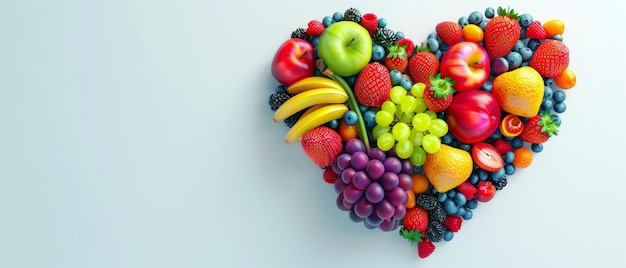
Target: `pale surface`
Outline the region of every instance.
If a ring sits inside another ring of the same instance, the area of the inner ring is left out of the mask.
[[[487,1],[408,1],[398,2],[348,1],[151,1],[93,0],[31,1],[5,1],[0,10],[0,194],[0,267],[373,267],[623,267],[625,182],[623,126],[623,34],[623,19],[613,1]],[[354,5],[363,12],[374,12],[387,19],[389,28],[405,31],[406,36],[422,42],[438,21],[451,20],[497,4],[509,5],[540,20],[559,18],[566,22],[565,39],[571,51],[571,68],[578,74],[578,85],[568,93],[561,134],[549,142],[530,168],[516,173],[509,185],[489,203],[480,206],[451,243],[441,243],[429,259],[418,260],[416,250],[396,234],[371,231],[349,221],[347,214],[336,209],[334,189],[321,180],[321,170],[311,163],[297,144],[284,144],[285,125],[273,122],[266,100],[276,84],[268,68],[275,50],[295,28]]]

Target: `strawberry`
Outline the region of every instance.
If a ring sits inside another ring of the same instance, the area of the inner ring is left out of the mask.
[[[407,210],[405,216],[402,220],[402,224],[403,228],[410,231],[412,230],[416,230],[422,233],[424,233],[428,226],[429,222],[429,216],[428,211],[418,206],[416,206]]]
[[[389,71],[396,69],[401,73],[405,73],[404,72],[408,64],[408,59],[405,48],[404,46],[400,46],[395,43],[391,43],[388,48],[388,54],[384,61],[384,65],[386,66]]]
[[[318,20],[311,20],[308,24],[308,26],[305,32],[307,35],[312,37],[319,36],[322,34],[325,29],[325,28],[322,22]]]
[[[522,140],[534,144],[538,144],[546,142],[552,135],[558,135],[558,128],[560,125],[560,121],[559,117],[555,114],[551,114],[550,111],[544,111],[529,119],[525,122],[524,128],[522,132],[519,136]]]
[[[389,97],[392,85],[391,79],[389,72],[385,66],[378,62],[372,62],[365,66],[361,71],[357,77],[354,84],[354,94],[359,103],[367,106],[380,107],[384,101],[386,101]]]
[[[564,43],[558,40],[549,39],[543,42],[538,46],[529,62],[529,66],[535,69],[542,75],[549,78],[553,78],[565,70],[566,70],[569,64],[569,49]]]
[[[537,39],[541,40],[546,38],[547,34],[545,30],[542,26],[541,22],[537,21],[532,21],[528,26],[526,32],[526,37],[532,39]]]
[[[303,135],[301,139],[301,145],[306,154],[314,163],[323,168],[327,167],[341,152],[343,146],[341,136],[332,128],[325,126],[320,126],[313,129]]]
[[[405,50],[407,54],[407,58],[409,58],[413,55],[415,47],[413,41],[407,38],[403,38],[399,40],[398,39],[397,44],[400,46],[405,46]]]
[[[435,76],[438,72],[439,68],[439,61],[435,55],[431,52],[426,45],[422,44],[418,49],[417,53],[412,56],[409,61],[408,66],[408,72],[410,77],[414,83],[428,83],[431,76]]]
[[[499,153],[502,155],[506,154],[508,152],[513,150],[513,149],[510,143],[502,139],[496,139],[492,144],[498,152]]]
[[[436,247],[435,246],[430,240],[425,240],[423,241],[418,243],[417,247],[418,251],[418,256],[421,258],[425,258],[432,254],[434,251]]]
[[[426,85],[423,96],[426,106],[431,110],[435,112],[440,112],[445,110],[452,103],[453,95],[455,91],[452,87],[455,81],[452,81],[447,77],[443,79],[441,78],[441,74],[437,74],[437,76],[433,77],[431,75],[430,81]]]
[[[334,184],[338,178],[339,175],[333,171],[333,170],[331,166],[327,166],[329,167],[326,167],[323,173],[323,180],[328,183],[330,184]]]
[[[457,191],[462,193],[466,198],[468,200],[473,199],[475,194],[477,191],[476,187],[468,181],[464,181],[461,185],[458,186]]]
[[[490,20],[487,24],[484,33],[484,45],[489,57],[492,62],[498,58],[507,55],[515,45],[519,39],[521,32],[521,27],[517,20],[518,16],[513,9],[509,11],[500,7],[498,9],[498,16]]]
[[[462,218],[459,216],[447,216],[446,220],[443,223],[444,227],[453,232],[457,232],[460,230],[462,223]]]
[[[449,21],[445,21],[436,25],[435,31],[438,36],[442,39],[444,43],[450,46],[459,42],[460,42],[463,36],[463,30],[460,24],[456,22]]]
[[[378,19],[376,15],[372,13],[366,13],[368,14],[364,14],[361,18],[361,25],[371,34],[369,35],[373,35],[376,31],[378,27]]]

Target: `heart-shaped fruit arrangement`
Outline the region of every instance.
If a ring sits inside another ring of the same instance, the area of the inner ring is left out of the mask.
[[[542,151],[544,143],[556,134],[561,121],[558,114],[565,112],[565,90],[573,87],[576,81],[574,73],[569,69],[569,50],[563,41],[564,23],[554,19],[542,23],[528,14],[517,15],[513,10],[487,8],[484,12],[475,11],[454,21],[446,21],[436,24],[435,30],[420,45],[406,38],[403,33],[389,29],[385,20],[372,13],[362,14],[355,7],[308,23],[307,27],[296,29],[277,51],[271,66],[273,75],[280,84],[269,98],[270,107],[274,112],[274,121],[284,121],[289,128],[285,142],[300,141],[304,151],[315,164],[324,168],[322,178],[335,187],[338,208],[347,212],[352,220],[363,224],[366,228],[387,231],[399,230],[401,236],[417,244],[419,257],[425,258],[436,248],[433,242],[450,241],[466,219],[470,220],[479,203],[490,201],[498,191],[506,186],[508,177],[531,164],[533,155]]]

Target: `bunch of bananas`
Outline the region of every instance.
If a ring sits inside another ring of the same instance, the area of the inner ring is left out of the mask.
[[[295,95],[283,103],[275,112],[273,119],[275,121],[281,121],[302,110],[307,109],[286,135],[286,142],[289,143],[299,140],[307,132],[332,120],[342,118],[348,108],[345,103],[348,99],[348,95],[339,83],[327,77],[313,76],[302,79],[287,88],[287,92]]]

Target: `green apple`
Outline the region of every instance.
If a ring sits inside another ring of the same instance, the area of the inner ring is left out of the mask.
[[[358,23],[350,21],[341,21],[332,24],[326,28],[320,37],[317,49],[319,57],[327,64],[328,68],[337,74],[343,76],[351,76],[356,74],[368,64],[372,55],[372,42],[369,32]]]

